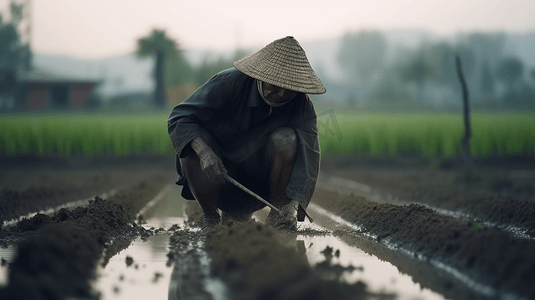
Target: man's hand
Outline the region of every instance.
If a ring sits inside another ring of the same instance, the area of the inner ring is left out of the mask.
[[[223,182],[225,181],[223,175],[227,174],[227,171],[222,162],[222,161],[215,153],[206,143],[200,136],[191,141],[191,147],[197,154],[199,158],[201,170],[210,178]]]
[[[224,166],[221,159],[214,153],[212,149],[208,148],[208,149],[200,154],[199,157],[201,169],[208,177],[212,179],[216,179],[221,182],[225,181],[223,175],[227,174],[227,171]]]
[[[299,204],[296,200],[290,200],[290,202],[282,206],[279,213],[278,213],[272,209],[268,215],[267,220],[266,218],[266,223],[271,225],[277,229],[293,230],[297,230],[297,220],[296,215]]]

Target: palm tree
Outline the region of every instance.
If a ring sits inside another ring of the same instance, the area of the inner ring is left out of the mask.
[[[154,74],[156,82],[153,98],[154,103],[156,107],[164,107],[166,103],[164,72],[164,67],[165,59],[174,55],[177,55],[178,51],[177,43],[165,35],[165,30],[160,30],[154,29],[150,35],[146,37],[138,39],[138,45],[136,53],[138,57],[146,57],[154,55],[155,57],[155,65]]]

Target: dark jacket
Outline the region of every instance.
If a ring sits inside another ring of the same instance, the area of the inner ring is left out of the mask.
[[[178,157],[186,157],[192,150],[189,145],[190,141],[201,135],[201,129],[208,131],[220,147],[221,153],[227,162],[237,162],[245,159],[259,150],[266,147],[270,134],[280,127],[290,127],[294,129],[298,138],[298,151],[294,167],[286,193],[289,198],[297,200],[303,208],[307,207],[314,191],[319,170],[320,153],[316,123],[316,116],[312,102],[306,94],[299,93],[288,103],[281,107],[274,107],[270,115],[270,106],[264,102],[258,91],[255,79],[246,75],[235,68],[231,68],[218,73],[181,103],[174,107],[168,119],[168,130],[171,141]],[[177,162],[177,170],[179,174],[179,183],[183,180],[180,167]],[[302,210],[298,217],[301,222],[304,218]]]

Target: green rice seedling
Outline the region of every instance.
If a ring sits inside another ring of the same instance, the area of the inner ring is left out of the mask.
[[[3,115],[0,119],[0,155],[46,155],[77,156],[151,154],[173,155],[173,151],[167,132],[167,113],[156,113],[132,115],[92,114],[65,114],[54,114]],[[454,156],[459,154],[459,144],[464,132],[462,114],[418,113],[359,113],[357,114],[335,114],[336,122],[325,122],[319,128],[320,147],[323,155],[359,155],[382,156],[421,155],[430,157],[443,156]],[[501,114],[472,114],[471,154],[478,156],[520,154],[535,155],[535,116],[530,114],[499,113]],[[340,127],[334,130],[334,123]]]
[[[2,118],[0,122],[0,155],[34,154],[39,155],[60,155],[64,156],[79,155],[84,156],[107,155],[154,154],[173,153],[167,133],[166,122],[167,115],[161,114],[152,114],[131,116],[127,115],[95,114],[27,114],[29,115],[7,116]]]
[[[422,113],[398,114],[369,114],[364,113],[352,115],[336,114],[337,120],[344,138],[341,142],[333,136],[320,135],[321,150],[324,155],[352,155],[356,154],[393,156],[402,155],[421,155],[430,157],[443,156],[453,156],[459,154],[460,141],[464,134],[464,125],[462,115]],[[472,114],[472,128],[471,151],[473,155],[480,156],[512,154],[535,154],[535,116],[527,115],[507,114]]]

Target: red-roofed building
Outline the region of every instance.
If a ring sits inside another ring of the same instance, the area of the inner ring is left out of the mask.
[[[62,78],[55,76],[40,74],[36,72],[29,72],[20,80],[21,86],[20,93],[16,105],[17,109],[22,110],[68,109],[79,109],[87,107],[87,102],[94,94],[94,90],[100,83],[100,81],[85,79]]]

